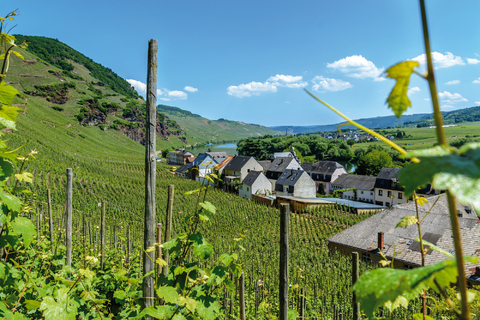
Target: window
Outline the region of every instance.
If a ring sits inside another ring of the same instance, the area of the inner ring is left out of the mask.
[[[413,266],[405,264],[404,265],[404,270],[408,270],[413,269]]]
[[[390,197],[392,196],[392,192],[390,191],[388,191],[387,196]]]
[[[365,252],[363,252],[362,255],[362,260],[365,262],[369,263],[371,261],[370,254]]]
[[[361,194],[363,194],[363,191],[361,191]]]
[[[370,195],[373,196],[373,192],[370,192]]]
[[[247,191],[249,191],[249,187],[247,187]]]
[[[403,199],[403,195],[400,191],[398,194],[398,199]]]
[[[383,190],[378,190],[378,194],[379,196],[383,196]]]

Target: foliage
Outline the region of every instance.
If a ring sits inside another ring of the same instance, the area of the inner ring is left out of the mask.
[[[394,162],[393,164],[392,158],[386,151],[380,150],[372,150],[360,158],[356,170],[355,169],[356,174],[363,175],[376,176],[380,171],[383,167],[395,167]]]

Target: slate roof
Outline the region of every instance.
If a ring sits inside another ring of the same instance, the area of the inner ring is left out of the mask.
[[[292,157],[277,157],[272,161],[267,170],[267,171],[276,172],[284,172],[289,164],[293,161],[297,161]]]
[[[293,157],[292,153],[290,152],[278,152],[274,153],[273,157],[275,158],[280,157]]]
[[[227,158],[228,156],[229,155],[225,152],[207,152],[207,154],[208,154],[213,158],[211,159],[223,158]]]
[[[363,251],[375,252],[378,245],[378,232],[384,232],[384,247],[383,252],[390,260],[396,250],[395,259],[414,265],[421,265],[421,254],[414,238],[418,236],[418,229],[416,223],[405,228],[394,228],[402,217],[415,215],[415,202],[395,206],[379,213],[327,239],[330,243],[342,245]],[[437,202],[431,211],[422,222],[422,236],[431,239],[435,245],[453,254],[454,250],[447,199],[446,195],[441,195],[428,198],[429,203],[419,207],[420,217],[423,218],[438,198]],[[474,212],[468,213],[462,205],[457,204],[457,211],[463,215],[459,219],[464,255],[475,256],[480,256],[480,221]],[[426,265],[432,264],[447,259],[443,253],[436,251],[430,251],[426,256]],[[471,276],[474,271],[474,265],[467,263],[467,276]]]
[[[237,171],[241,171],[241,170],[248,161],[254,157],[248,156],[236,156],[225,166],[225,170]]]
[[[338,186],[344,189],[349,188],[355,188],[358,190],[365,190],[369,191],[374,189],[375,183],[376,181],[376,177],[362,175],[348,174],[341,174],[333,183],[333,185]]]
[[[179,152],[176,154],[188,157],[192,157],[194,156],[193,153],[190,152],[184,149],[176,149],[178,150],[175,150]]]
[[[262,166],[264,170],[267,170],[271,163],[271,161],[267,160],[263,161],[258,161],[261,166]]]
[[[403,188],[397,183],[398,181],[398,174],[401,170],[401,168],[391,168],[385,167],[380,170],[380,171],[376,178],[375,187],[376,188],[388,189],[395,190],[403,190]]]
[[[235,156],[231,155],[230,155],[217,165],[216,169],[219,170],[220,170]]]
[[[294,186],[298,181],[302,175],[302,174],[306,174],[305,171],[301,170],[287,169],[289,170],[285,170],[283,174],[279,177],[276,183],[277,184],[290,186]]]
[[[253,184],[260,175],[264,173],[262,171],[250,171],[245,178],[242,183],[249,186],[252,186]]]
[[[319,181],[324,181],[329,182],[331,179],[331,177],[336,170],[342,168],[346,171],[342,165],[335,161],[329,161],[321,160],[314,163],[302,163],[302,167],[314,180]]]
[[[192,167],[192,164],[190,163],[188,164],[186,164],[181,166],[175,170],[175,173],[179,173],[184,174],[188,172],[188,169]]]

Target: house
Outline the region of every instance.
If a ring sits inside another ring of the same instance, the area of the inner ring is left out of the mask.
[[[235,157],[232,155],[230,155],[227,157],[216,166],[216,169],[218,176],[222,176],[226,165]]]
[[[323,185],[323,194],[330,194],[332,189],[332,184],[340,175],[348,173],[344,167],[340,164],[338,162],[321,160],[314,163],[309,163],[307,162],[302,164],[302,168],[306,171],[315,182],[316,184],[317,192],[322,192],[320,185]]]
[[[286,169],[276,182],[275,187],[275,192],[277,196],[287,196],[307,198],[316,198],[316,187],[315,183],[311,177],[305,171],[297,169]]]
[[[198,181],[203,183],[213,185],[204,177],[207,175],[214,172],[215,168],[220,162],[224,160],[223,158],[218,159],[214,160],[209,154],[205,153],[200,153],[195,159],[191,165],[190,174],[190,179]]]
[[[401,269],[410,269],[421,265],[421,258],[420,245],[415,239],[418,235],[418,227],[415,223],[405,228],[396,228],[397,223],[404,217],[416,215],[416,206],[414,202],[400,204],[383,211],[327,239],[329,249],[338,251],[349,255],[353,252],[358,252],[364,262],[377,262],[383,259],[380,254],[380,250],[390,261],[395,254],[394,267]],[[421,225],[422,233],[422,238],[452,254],[454,250],[447,198],[444,194],[427,198],[428,203],[418,207],[422,221]],[[469,206],[463,206],[457,203],[457,210],[463,247],[463,255],[468,256],[480,256],[479,246],[480,242],[480,224],[476,212]],[[441,252],[432,250],[428,252],[425,258],[426,266],[449,258]],[[480,274],[475,276],[476,267],[480,267],[467,262],[466,267],[467,277],[471,280],[479,279]]]
[[[183,165],[190,161],[193,156],[194,158],[194,156],[191,152],[187,151],[184,149],[179,148],[174,151],[170,151],[169,154],[169,164],[176,165]]]
[[[263,166],[251,156],[235,156],[225,167],[223,173],[224,179],[223,179],[226,184],[233,185],[234,181],[237,180],[240,182],[242,182],[250,171],[263,171]]]
[[[180,177],[183,178],[188,179],[189,177],[189,171],[193,164],[189,163],[182,166],[181,166],[175,170],[175,175]]]
[[[216,160],[222,158],[227,158],[228,156],[229,155],[225,152],[207,152],[208,156],[209,154],[210,156],[213,160]],[[220,162],[222,161],[217,161]]]
[[[408,202],[408,198],[405,197],[403,189],[398,183],[398,174],[402,168],[391,168],[383,167],[380,171],[376,178],[374,189],[375,195],[375,202],[376,204],[389,207],[394,205]]]
[[[266,177],[262,171],[250,171],[242,182],[242,185],[239,186],[239,196],[243,197],[247,199],[252,200],[252,194],[264,194],[268,195],[272,193],[272,187],[270,181]]]
[[[295,158],[291,157],[277,157],[272,161],[267,169],[266,173],[266,177],[269,179],[272,184],[272,189],[275,188],[275,184],[277,179],[282,175],[285,170],[295,169],[296,170],[303,170],[299,162]]]
[[[269,160],[261,160],[263,161],[258,161],[263,168],[263,171],[266,172],[266,171],[270,165],[271,163],[271,161]]]
[[[355,190],[345,191],[342,195],[342,199],[374,203],[374,188],[376,180],[376,177],[362,175],[346,174],[341,174],[332,184],[332,189],[333,191],[337,190],[355,188]]]

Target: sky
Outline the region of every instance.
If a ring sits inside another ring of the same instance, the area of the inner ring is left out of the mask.
[[[419,4],[412,0],[341,0],[337,1],[311,0],[246,0],[242,1],[192,0],[105,0],[101,1],[5,0],[3,16],[17,8],[19,13],[14,22],[17,26],[10,33],[51,37],[59,40],[112,70],[128,81],[144,96],[147,76],[148,39],[158,39],[157,103],[181,108],[214,120],[221,118],[268,126],[289,125],[304,126],[336,123],[342,120],[305,93],[305,88],[353,119],[392,115],[385,102],[395,80],[385,78],[383,73],[388,67],[405,60],[413,59],[422,63],[418,71],[424,73],[424,49]],[[438,92],[443,110],[447,111],[480,105],[480,29],[478,25],[479,1],[426,0],[427,12]],[[432,111],[427,81],[415,75],[411,78],[409,94],[412,104],[406,114],[428,113]]]

